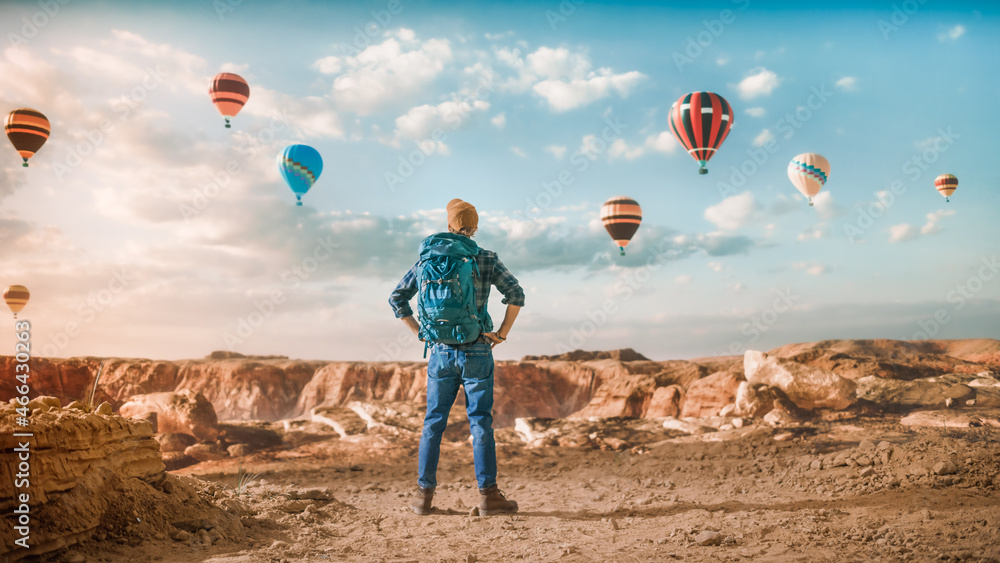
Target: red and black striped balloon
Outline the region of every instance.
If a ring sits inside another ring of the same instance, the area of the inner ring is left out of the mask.
[[[213,102],[220,113],[224,117],[226,122],[225,127],[230,128],[230,118],[235,117],[249,99],[250,90],[247,82],[241,76],[231,73],[219,73],[214,77],[209,90]]]
[[[22,158],[24,167],[28,167],[28,160],[44,145],[50,134],[51,129],[49,120],[41,113],[29,108],[20,108],[10,112],[4,123],[5,131],[10,141]]]
[[[679,142],[700,165],[699,174],[707,174],[707,164],[727,136],[733,123],[733,116],[730,104],[720,95],[710,92],[693,92],[682,95],[671,107],[669,117],[670,130]]]
[[[640,206],[634,199],[619,195],[608,200],[601,206],[601,220],[607,231],[620,249],[621,255],[625,255],[624,249],[629,243],[641,223],[642,215]]]

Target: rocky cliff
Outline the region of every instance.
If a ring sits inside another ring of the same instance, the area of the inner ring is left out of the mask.
[[[236,357],[230,354],[214,354],[207,359],[175,361],[112,358],[105,360],[93,403],[109,402],[116,411],[133,396],[186,390],[209,399],[219,420],[275,420],[307,416],[318,406],[346,405],[349,401],[423,403],[425,390],[425,364],[420,362],[332,362],[292,360],[282,357]],[[518,361],[497,361],[494,416],[498,427],[512,426],[516,418],[714,416],[734,402],[740,383],[746,380],[743,356],[725,356],[688,360],[652,361],[631,350],[604,352],[575,352],[558,356],[530,356]],[[833,379],[857,380],[868,377],[909,381],[954,373],[971,374],[1000,369],[1000,341],[987,339],[947,341],[840,340],[785,345],[766,353],[799,373],[822,372],[831,385],[849,387]],[[32,359],[31,394],[56,396],[64,402],[88,398],[103,359],[77,356],[69,359],[41,358]],[[0,401],[14,397],[13,378],[0,379]],[[13,357],[0,357],[0,370],[13,374]]]

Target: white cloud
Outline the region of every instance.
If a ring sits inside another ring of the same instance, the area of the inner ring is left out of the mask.
[[[332,95],[339,108],[350,110],[362,115],[370,114],[383,107],[420,94],[428,84],[441,74],[453,58],[450,41],[441,39],[430,39],[422,43],[400,30],[400,40],[390,38],[380,44],[369,46],[356,56],[326,57],[318,60],[313,66],[322,72],[338,69],[340,73],[334,81],[332,87]]]
[[[669,131],[663,131],[656,135],[650,135],[646,138],[645,147],[651,150],[668,154],[674,153],[678,146],[679,146],[676,140]]]
[[[707,208],[704,214],[705,219],[714,224],[721,230],[731,231],[747,224],[757,212],[757,206],[752,193],[748,191],[738,195],[729,197],[718,204]]]
[[[835,86],[843,90],[848,91],[853,91],[857,90],[857,78],[852,76],[845,76],[836,81]]]
[[[546,100],[553,111],[561,112],[582,107],[614,94],[626,99],[638,84],[648,77],[637,71],[617,73],[608,68],[593,69],[588,54],[581,52],[572,52],[565,48],[542,47],[522,59],[519,49],[496,49],[495,54],[499,62],[518,72],[504,83],[504,88],[509,91],[519,93],[531,90]]]
[[[567,151],[567,147],[563,146],[553,145],[545,146],[545,150],[549,152],[557,159],[561,160]]]
[[[828,233],[824,225],[820,225],[811,227],[797,236],[797,241],[802,242],[808,240],[818,240],[826,237]]]
[[[752,141],[753,146],[761,147],[767,144],[774,142],[776,139],[773,133],[768,128],[764,128],[760,134],[755,137]]]
[[[828,269],[826,266],[816,263],[797,262],[792,264],[792,268],[804,270],[808,275],[817,276],[827,273]]]
[[[490,120],[493,125],[500,129],[505,128],[506,122],[505,112],[501,112],[501,113],[495,116]]]
[[[527,158],[527,155],[524,150],[519,147],[515,146],[513,146],[512,148],[511,146],[511,151],[516,155],[522,158]]]
[[[645,148],[642,146],[638,146],[630,147],[624,139],[619,138],[612,142],[611,146],[608,149],[608,156],[609,160],[614,160],[618,158],[624,158],[627,160],[632,160],[641,156],[645,153]]]
[[[470,101],[446,101],[434,106],[428,105],[423,105],[412,108],[406,113],[395,120],[396,127],[395,136],[389,143],[395,146],[399,146],[402,140],[429,141],[433,142],[434,131],[453,131],[467,123],[476,112],[486,112],[490,106],[488,102],[481,100]],[[436,141],[436,145],[440,149],[445,147],[444,142]]]
[[[717,57],[716,62],[717,65],[722,66],[726,65],[731,59],[729,55],[724,54]]]
[[[890,236],[887,242],[894,243],[912,239],[918,236],[918,230],[911,225],[905,223],[892,226],[889,230]]]
[[[718,262],[710,262],[706,264],[708,268],[716,272],[720,272],[724,269],[722,263]]]
[[[761,107],[752,107],[746,109],[745,112],[752,117],[761,117],[766,114],[766,110]]]
[[[675,283],[679,285],[685,285],[694,280],[693,276],[689,275],[680,275],[675,277]]]
[[[737,85],[741,98],[748,99],[757,97],[770,95],[774,89],[778,87],[781,81],[777,74],[763,67],[756,67],[749,72],[751,73]]]
[[[941,230],[940,222],[943,217],[952,215],[956,212],[953,210],[942,210],[935,212],[929,213],[926,215],[927,221],[920,229],[920,233],[923,235],[934,234],[940,232]]]
[[[966,28],[962,24],[957,24],[943,33],[938,36],[939,40],[943,42],[949,40],[953,41],[959,39],[966,32]]]
[[[514,30],[510,30],[500,33],[490,33],[488,32],[484,34],[484,38],[488,40],[493,41],[505,38],[514,35]]]

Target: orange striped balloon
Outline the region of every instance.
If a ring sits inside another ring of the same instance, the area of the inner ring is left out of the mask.
[[[21,285],[11,285],[4,291],[3,296],[6,303],[14,314],[14,318],[17,319],[17,313],[21,311],[28,301],[30,295],[28,289]]]
[[[235,117],[249,99],[250,92],[248,83],[241,76],[231,73],[219,73],[214,77],[209,90],[213,102],[220,113],[226,120],[225,128],[230,128],[230,118]]]
[[[935,188],[946,198],[946,202],[950,202],[950,195],[952,195],[957,188],[958,184],[958,180],[957,177],[951,174],[942,174],[935,179]]]
[[[44,145],[50,134],[50,122],[41,112],[28,108],[20,108],[10,112],[5,120],[5,131],[10,141],[23,159],[23,166],[28,167],[28,160]]]
[[[607,231],[620,249],[621,255],[625,255],[624,249],[629,243],[641,223],[642,215],[640,206],[634,199],[619,195],[608,200],[601,206],[601,220]]]

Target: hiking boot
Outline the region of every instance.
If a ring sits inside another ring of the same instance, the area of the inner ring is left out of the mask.
[[[410,506],[413,511],[414,512],[419,515],[426,515],[432,513],[432,501],[435,489],[433,488],[424,488],[418,485],[416,498],[412,502]]]
[[[485,489],[480,489],[481,496],[480,509],[480,516],[487,516],[508,513],[516,513],[518,509],[517,501],[510,501],[506,499],[504,493],[499,490],[497,486],[493,486]]]

